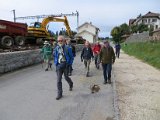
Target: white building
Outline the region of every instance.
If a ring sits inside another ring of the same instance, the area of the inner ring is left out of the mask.
[[[158,13],[148,12],[148,13],[142,16],[140,16],[135,19],[130,19],[129,21],[129,25],[135,24],[133,25],[138,25],[142,23],[146,25],[148,25],[149,29],[152,25],[154,28],[154,30],[156,30],[160,28],[160,14]]]
[[[85,39],[91,43],[93,43],[97,41],[98,39],[98,34],[100,30],[98,30],[100,29],[95,26],[91,24],[93,23],[91,23],[85,22],[85,23],[78,27],[77,30],[78,31],[76,36],[80,36],[84,38],[82,39]]]

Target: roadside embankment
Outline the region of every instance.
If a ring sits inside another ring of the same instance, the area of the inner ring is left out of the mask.
[[[124,52],[130,55],[137,57],[139,59],[140,59],[145,62],[159,69],[160,69],[160,42],[139,42],[137,43],[131,43],[123,44],[122,46],[122,50],[123,48]]]
[[[27,66],[39,63],[42,61],[42,58],[40,54],[40,50],[38,48],[37,50],[33,50],[21,51],[15,52],[1,53],[0,56],[0,74],[7,72],[12,71],[16,69],[17,69]]]
[[[22,51],[10,52],[4,53],[0,53],[0,74],[1,74],[12,71],[18,69],[28,66],[40,63],[42,62],[42,55],[40,53],[40,49],[35,49],[37,50],[30,50]],[[82,50],[83,45],[76,45],[75,48],[76,46],[76,50],[77,52]]]

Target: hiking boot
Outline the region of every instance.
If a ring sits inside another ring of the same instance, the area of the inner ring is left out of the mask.
[[[103,84],[107,84],[108,83],[106,79],[103,83]]]
[[[89,77],[89,72],[87,72],[86,77]]]
[[[48,67],[47,69],[44,70],[47,71],[48,71]]]
[[[49,67],[52,68],[52,63],[49,63]]]
[[[103,84],[107,84],[106,80],[105,82],[104,80]]]
[[[56,99],[57,100],[61,99],[63,97],[61,93],[60,95],[57,96]]]
[[[72,91],[73,87],[73,83],[71,86],[70,84],[69,91]]]
[[[111,79],[108,79],[108,83],[111,84]]]
[[[68,76],[71,76],[73,74],[69,73],[68,72]]]
[[[99,69],[99,65],[97,65],[96,68]]]

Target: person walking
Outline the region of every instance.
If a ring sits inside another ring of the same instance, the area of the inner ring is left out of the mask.
[[[96,68],[99,69],[99,65],[98,62],[99,64],[98,58],[99,60],[99,55],[101,48],[101,46],[97,40],[97,43],[94,45],[93,50],[94,55],[95,63]]]
[[[49,67],[51,68],[52,64],[51,62],[52,52],[52,47],[47,40],[46,42],[45,40],[44,45],[41,50],[41,54],[43,55],[43,60],[45,64],[45,71],[48,71]]]
[[[70,38],[66,39],[66,47],[72,50],[72,54],[73,56],[72,57],[74,58],[72,58],[74,62],[75,52],[74,54],[75,50],[74,52],[75,48],[73,51],[73,47],[72,47],[70,39],[68,39]],[[71,76],[72,74],[72,69],[73,71],[72,67],[73,61],[72,64],[68,64],[67,68],[68,66],[68,75]],[[69,55],[69,57],[70,57],[70,56]]]
[[[86,77],[89,77],[89,73],[90,69],[91,57],[93,59],[94,58],[92,49],[91,49],[89,41],[86,41],[85,43],[85,47],[83,49],[81,53],[81,61],[82,63],[84,59],[84,64],[86,69],[87,67]]]
[[[121,45],[118,43],[115,45],[116,57],[119,58],[120,54]]]
[[[100,53],[100,60],[102,64],[103,72],[104,80],[104,84],[108,83],[111,84],[111,75],[112,65],[115,61],[115,54],[113,48],[110,46],[108,41],[106,41],[105,40],[104,45],[101,50]]]
[[[65,40],[63,36],[58,36],[58,44],[55,49],[54,52],[54,63],[56,67],[57,77],[57,87],[58,91],[56,99],[57,100],[61,99],[62,97],[63,90],[62,89],[62,76],[64,73],[64,77],[67,82],[68,82],[69,86],[69,90],[72,91],[73,85],[73,83],[71,79],[68,75],[68,70],[67,66],[71,64],[72,64],[73,60],[72,48],[71,50],[71,48],[66,46],[65,44]]]

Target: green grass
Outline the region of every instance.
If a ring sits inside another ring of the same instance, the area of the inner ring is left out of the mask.
[[[130,55],[137,57],[139,59],[140,59],[145,62],[159,69],[160,69],[160,42],[152,42],[154,43],[148,42],[144,42],[146,43],[127,43],[127,45],[123,44],[122,43],[122,48],[124,52]]]

